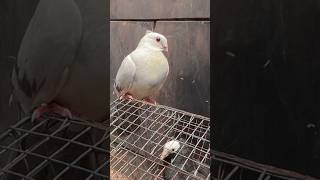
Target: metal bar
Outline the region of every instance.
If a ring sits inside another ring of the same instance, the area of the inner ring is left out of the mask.
[[[143,156],[135,153],[133,158],[130,159],[125,163],[134,165],[133,163],[138,157],[141,159],[140,164],[135,167],[128,176],[129,177],[133,175],[137,170],[145,172],[140,178],[140,179],[146,176],[147,174],[156,173],[158,169],[154,169],[155,167],[162,166],[161,161],[156,162],[151,158],[159,159],[154,154],[163,149],[163,145],[159,144],[165,143],[165,139],[172,139],[168,134],[175,132],[180,133],[177,137],[183,133],[184,134],[189,131],[193,132],[189,138],[196,140],[199,148],[195,147],[194,148],[204,153],[209,153],[210,151],[204,150],[204,147],[199,145],[200,143],[201,140],[209,142],[202,134],[207,132],[208,127],[204,127],[204,121],[210,119],[197,119],[201,121],[193,122],[194,117],[193,113],[190,120],[188,117],[189,113],[187,113],[163,106],[143,105],[143,104],[137,108],[142,112],[131,122],[127,121],[127,119],[122,119],[121,123],[117,125],[114,124],[115,120],[111,121],[111,126],[115,126],[111,134],[113,138],[111,145],[111,157],[119,155],[112,153],[115,150],[119,151],[119,146],[127,145],[147,154],[149,158]],[[128,127],[124,128],[121,127],[125,122],[138,127],[125,138],[120,137],[122,134],[128,130]],[[130,154],[126,153],[118,159],[112,158],[111,163],[111,167],[114,168],[120,164],[118,163],[125,161],[124,158]],[[129,170],[124,167],[125,165],[116,171],[126,174]],[[118,129],[123,130],[120,135],[114,135],[114,132]],[[148,144],[155,147],[150,147],[152,152],[149,152],[145,149]],[[192,174],[183,171],[181,172],[188,176],[192,176]],[[118,121],[122,117],[113,117],[109,117]],[[144,143],[141,145],[135,145],[139,140]],[[156,178],[160,176],[163,169],[158,173]],[[137,124],[136,120],[141,119],[141,123]],[[150,162],[150,164],[144,169],[145,164]],[[118,139],[121,143],[114,144]],[[181,122],[188,125],[181,126]],[[118,105],[114,100],[113,105]],[[201,134],[200,138],[195,134]],[[158,131],[163,129],[163,133]],[[127,142],[133,138],[132,142]],[[174,167],[165,167],[169,169]],[[182,114],[179,117],[178,113]],[[177,114],[178,118],[175,118]],[[188,121],[184,119],[188,118]],[[194,152],[192,153],[196,154],[198,153]],[[190,156],[185,158],[191,158]],[[114,113],[113,115],[118,115]],[[125,112],[128,113],[132,112]]]
[[[122,21],[148,21],[146,22],[152,21],[150,22],[159,21],[210,21],[210,18],[208,17],[200,17],[196,18],[151,18],[153,19],[147,18],[117,18],[109,19],[110,22],[115,21],[113,22]]]
[[[232,170],[227,176],[224,180],[229,180],[232,176],[239,168],[239,166],[235,166]]]
[[[76,165],[71,165],[68,163],[55,159],[51,159],[48,157],[38,154],[30,152],[27,152],[20,150],[8,147],[2,146],[0,145],[1,148],[6,148],[10,150],[22,153],[26,153],[24,154],[35,156],[41,158],[46,159],[53,162],[67,166],[71,166],[73,168],[84,171],[88,173],[94,173],[93,171]],[[97,175],[101,176],[102,177],[108,177],[102,174],[98,173]],[[4,169],[1,169],[1,171],[4,171]]]
[[[24,153],[21,154],[12,161],[11,163],[7,164],[7,166],[6,166],[2,169],[6,169],[6,170],[12,167],[18,163],[18,162],[26,157],[26,152],[31,151],[32,151],[38,147],[42,144],[41,142],[44,142],[50,139],[48,137],[46,138],[42,141],[38,144],[34,146],[30,149],[25,150]],[[60,127],[62,128],[58,128],[56,131],[55,130],[53,134],[60,132],[64,127]],[[11,146],[6,147],[8,148]],[[19,128],[14,128],[17,129]]]
[[[14,140],[10,145],[9,143],[8,147],[14,146],[13,145],[24,138],[28,135],[30,134],[28,132],[30,132],[26,130],[27,132],[27,133],[26,133],[18,138],[19,139]],[[42,123],[40,123],[33,127],[30,131],[34,131],[36,129],[42,125],[43,125],[43,121]],[[19,126],[15,126],[11,127],[11,129],[15,131],[18,127]],[[5,152],[4,150],[0,152],[1,155],[4,151]]]
[[[73,143],[74,144],[75,144],[87,147],[91,147],[91,145],[85,144],[74,140],[70,140],[63,138],[55,136],[49,135],[43,133],[35,132],[29,132],[30,134],[39,135],[39,136],[48,137],[50,138],[59,140]],[[92,147],[96,150],[100,150],[99,151],[105,152],[107,153],[108,151],[104,149],[97,147]],[[28,132],[28,131],[25,131],[27,130],[17,128],[17,130],[24,132]]]

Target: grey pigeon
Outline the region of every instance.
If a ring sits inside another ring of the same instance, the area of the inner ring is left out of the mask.
[[[102,33],[107,33],[107,28],[103,26],[97,26],[98,19],[83,17],[81,13],[78,4],[73,0],[40,0],[38,5],[26,31],[20,47],[16,65],[12,74],[13,94],[14,98],[18,101],[24,113],[31,114],[33,118],[38,118],[44,113],[50,111],[69,117],[77,117],[87,120],[100,121],[106,118],[106,100],[107,89],[106,85],[107,81],[106,69],[106,39],[102,38],[98,35]],[[87,22],[93,22],[90,27]]]
[[[190,159],[188,158],[192,152],[193,148],[189,145],[186,144],[186,140],[182,138],[180,138],[178,142],[178,140],[173,140],[169,141],[164,145],[163,150],[161,154],[160,159],[164,161],[165,168],[163,172],[163,176],[165,180],[169,180],[173,179],[177,180],[194,179],[204,179],[209,175],[207,174],[202,174],[202,172],[206,173],[210,173],[207,171],[203,171],[204,169],[200,167],[201,168],[197,169],[199,162],[194,159]],[[195,173],[196,170],[199,173]],[[190,174],[194,174],[191,177]]]

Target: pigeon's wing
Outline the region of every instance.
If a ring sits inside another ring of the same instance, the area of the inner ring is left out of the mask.
[[[129,91],[131,87],[134,82],[136,71],[136,65],[132,59],[131,54],[129,54],[122,62],[118,70],[115,81],[114,86],[114,90],[116,93],[118,97],[123,95]],[[139,117],[139,113],[133,105],[133,104],[129,102],[129,104],[124,105],[122,108],[122,115],[119,114],[123,120],[124,118],[126,122],[125,122],[120,126],[125,129],[129,127],[127,132],[122,132],[122,130],[121,130],[116,133],[123,133],[124,136],[127,136],[129,132],[130,132],[134,131],[137,127],[135,124],[140,124],[141,122],[140,118]],[[120,109],[119,105],[116,109]],[[135,125],[131,125],[129,124],[133,124]]]
[[[24,111],[29,112],[40,104],[52,101],[67,80],[71,65],[73,64],[81,38],[82,26],[81,16],[78,7],[73,0],[41,0],[38,5],[26,31],[20,47],[17,63],[12,72],[12,82],[14,89],[14,95],[19,101]]]
[[[136,71],[136,66],[130,55],[128,55],[122,62],[116,76],[115,85],[115,91],[117,94],[117,96],[120,96],[128,91],[132,85],[132,83],[133,83]]]

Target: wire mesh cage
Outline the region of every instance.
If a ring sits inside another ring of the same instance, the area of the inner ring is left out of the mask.
[[[271,166],[257,163],[246,159],[240,158],[236,156],[220,152],[214,151],[212,149],[212,153],[213,170],[212,179],[217,180],[233,180],[250,179],[255,180],[253,179],[262,180],[316,180],[315,178],[290,171]]]
[[[109,152],[107,148],[109,143],[107,140],[109,136],[109,132],[106,127],[102,124],[66,119],[53,115],[47,115],[42,118],[33,122],[28,118],[23,119],[0,135],[0,175],[1,179],[90,179],[109,179]]]
[[[141,101],[115,100],[110,104],[110,115],[111,123],[110,144],[111,148],[110,153],[111,159],[110,163],[111,171],[116,176],[120,176],[120,179],[210,179],[210,146],[209,137],[210,131],[209,122],[209,118],[160,105],[155,106]],[[170,160],[163,159],[161,156],[165,149],[165,144],[173,141],[180,143],[178,150],[171,154]]]
[[[31,122],[31,118],[25,118],[9,128],[0,135],[0,179],[105,179],[109,179],[109,166],[114,180],[121,179],[209,179],[223,180],[246,178],[264,180],[281,179],[285,180],[292,179],[300,179],[315,180],[312,177],[266,165],[257,163],[228,154],[211,150],[209,139],[210,130],[209,123],[210,119],[205,117],[160,105],[156,106],[139,101],[115,100],[110,105],[110,125],[111,131],[109,131],[109,124],[66,119],[53,115],[47,115],[35,122]],[[170,160],[161,159],[161,155],[164,151],[165,144],[173,140],[180,142],[180,148]],[[210,161],[213,166],[213,173],[210,175]],[[109,156],[109,142],[111,147],[110,160]],[[210,157],[210,151],[213,156]]]

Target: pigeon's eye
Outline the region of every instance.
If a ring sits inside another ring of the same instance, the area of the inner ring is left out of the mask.
[[[174,148],[171,150],[174,151]]]
[[[160,37],[157,37],[156,40],[158,43],[160,41]]]

